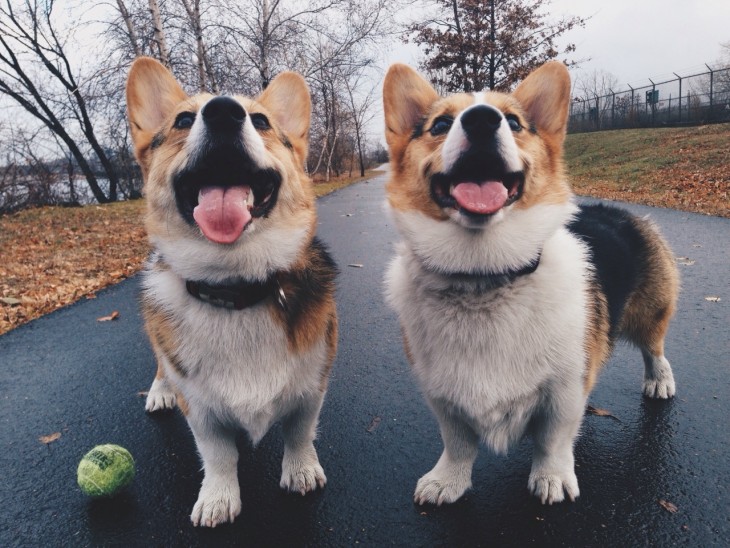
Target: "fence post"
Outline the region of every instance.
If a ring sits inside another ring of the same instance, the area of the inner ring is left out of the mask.
[[[679,97],[678,114],[678,118],[679,116],[678,123],[682,124],[681,123],[682,119],[682,104],[681,106],[682,100],[682,77],[675,73],[673,73],[679,80],[679,92],[678,99]]]
[[[649,78],[649,82],[650,81],[652,85],[651,106],[652,115],[651,122],[651,126],[655,128],[655,119],[656,105],[654,100],[654,96],[655,88],[656,84]]]
[[[709,115],[710,120],[714,120],[714,106],[713,95],[714,73],[712,69],[709,65],[705,64],[710,72],[710,117]]]
[[[611,88],[607,88],[609,89],[607,90],[611,92],[611,129],[616,129],[616,95]]]
[[[632,118],[634,117],[634,88],[629,84],[627,84],[631,90],[631,103],[629,111],[629,117]],[[631,121],[632,123],[632,127],[633,125],[633,121]]]

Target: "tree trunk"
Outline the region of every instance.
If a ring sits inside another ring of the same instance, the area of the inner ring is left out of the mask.
[[[158,58],[166,67],[170,68],[170,59],[168,45],[167,47],[165,36],[163,29],[161,16],[159,6],[157,0],[149,0],[149,8],[153,24],[154,40],[158,49]]]
[[[135,56],[142,56],[142,50],[139,45],[139,41],[137,35],[132,19],[123,1],[124,0],[117,0],[118,7],[127,29],[127,33]]]
[[[471,83],[468,78],[466,67],[467,63],[466,58],[466,51],[464,47],[464,36],[461,27],[458,6],[458,0],[452,0],[452,4],[454,19],[458,37],[459,37],[459,50],[458,67],[461,73],[465,92],[473,91]]]
[[[203,37],[203,32],[200,11],[200,0],[193,0],[192,5],[190,0],[181,0],[188,16],[192,31],[196,40],[196,51],[199,88],[201,92],[207,91],[208,83],[213,93],[219,93],[219,88],[217,82],[213,74],[212,68]]]
[[[496,31],[495,27],[496,23],[495,12],[495,0],[490,0],[490,32],[489,39],[492,46],[489,55],[489,89],[494,90],[495,86],[496,64]]]

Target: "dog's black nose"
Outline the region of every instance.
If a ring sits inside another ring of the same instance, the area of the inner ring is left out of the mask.
[[[231,131],[240,129],[246,117],[246,113],[242,106],[236,100],[231,97],[225,96],[219,96],[209,101],[202,109],[202,114],[204,121],[209,128],[215,130]]]
[[[502,114],[495,108],[485,105],[479,105],[468,109],[461,117],[461,125],[470,140],[491,137],[499,128],[503,118]]]

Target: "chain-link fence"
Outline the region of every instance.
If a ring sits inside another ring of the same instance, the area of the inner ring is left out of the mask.
[[[730,67],[714,70],[709,67],[707,72],[686,76],[682,76],[675,74],[676,78],[659,82],[650,81],[649,85],[601,95],[574,97],[571,104],[569,130],[574,133],[610,129],[665,126],[692,125],[715,122],[730,121]]]

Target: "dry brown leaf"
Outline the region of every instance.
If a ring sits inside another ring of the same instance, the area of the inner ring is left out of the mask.
[[[664,509],[671,513],[677,513],[678,511],[678,507],[674,504],[668,501],[661,499],[658,502]]]
[[[370,424],[366,429],[367,433],[371,433],[377,428],[381,421],[381,418],[378,416],[374,416]]]
[[[61,437],[61,433],[59,432],[55,432],[55,433],[45,436],[43,436],[39,437],[39,441],[47,445],[57,440]]]
[[[615,416],[609,411],[604,409],[594,407],[588,404],[586,408],[586,413],[597,416],[605,417],[609,417],[619,421],[619,419]]]
[[[120,315],[118,311],[113,311],[110,315],[97,318],[97,321],[100,322],[112,321],[118,319]]]

